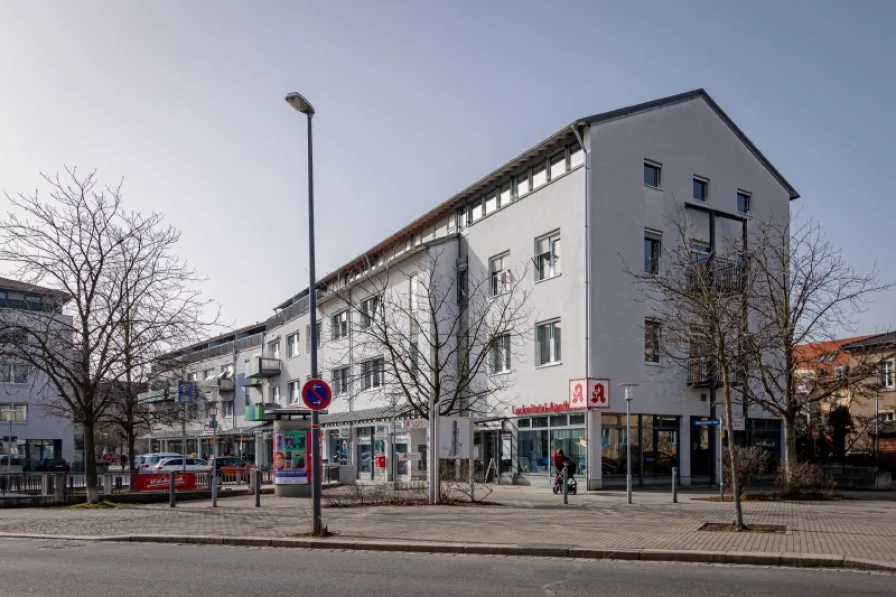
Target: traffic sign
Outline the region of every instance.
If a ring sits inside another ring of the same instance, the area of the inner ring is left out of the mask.
[[[193,381],[184,381],[182,380],[178,382],[178,396],[177,401],[181,404],[193,404]]]
[[[306,382],[302,388],[301,394],[303,402],[309,409],[318,411],[326,409],[330,404],[332,400],[332,391],[329,385],[325,381],[318,379],[313,379]]]
[[[696,427],[707,426],[718,426],[721,422],[717,419],[708,419],[704,420],[693,421],[693,425]]]

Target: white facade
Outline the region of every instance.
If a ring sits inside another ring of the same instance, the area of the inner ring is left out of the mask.
[[[71,419],[47,414],[44,404],[58,402],[54,389],[45,375],[4,351],[5,356],[0,359],[0,390],[0,453],[23,460],[26,467],[34,471],[45,458],[63,458],[77,467],[83,455],[83,446],[76,446],[74,425]],[[71,326],[71,317],[60,313],[65,294],[59,292],[0,278],[0,307],[3,311],[2,320],[16,326],[32,320],[38,330],[56,322],[64,326]],[[39,312],[41,317],[28,317]]]
[[[637,457],[633,474],[642,483],[669,481],[672,467],[677,467],[683,484],[708,480],[716,466],[716,434],[694,427],[694,419],[711,417],[714,389],[689,387],[686,373],[663,362],[645,362],[645,323],[651,312],[627,268],[643,267],[646,237],[671,243],[675,237],[670,223],[684,212],[707,244],[739,233],[741,224],[724,215],[751,221],[789,221],[789,202],[799,196],[703,90],[697,91],[577,121],[458,194],[358,259],[320,280],[319,317],[321,324],[320,377],[334,382],[334,370],[347,366],[353,383],[337,390],[329,419],[324,419],[326,458],[354,464],[373,476],[369,463],[380,451],[391,457],[390,441],[413,453],[426,443],[425,432],[410,414],[378,445],[374,427],[390,418],[389,401],[380,389],[358,383],[361,364],[374,355],[359,354],[350,337],[334,338],[334,318],[346,305],[337,295],[382,271],[409,273],[420,256],[435,250],[457,255],[446,269],[466,267],[469,275],[488,276],[495,263],[525,273],[519,287],[527,293],[531,317],[522,339],[530,348],[516,351],[505,374],[512,383],[496,399],[501,411],[478,425],[476,454],[484,475],[487,469],[522,483],[548,483],[552,450],[560,446],[577,458],[592,489],[624,482],[624,465],[620,457],[625,437],[622,383],[636,383],[631,434]],[[266,356],[280,355],[281,375],[266,378],[255,402],[297,405],[297,389],[309,376],[307,293],[281,305],[281,313],[267,322],[262,341]],[[603,411],[570,410],[570,379],[599,378],[608,380],[610,405]],[[758,412],[749,412],[747,440],[775,449],[780,446],[780,429]],[[536,338],[558,338],[560,342],[539,353]],[[547,270],[539,272],[540,252],[549,251]],[[240,408],[235,410],[234,427],[247,425]],[[648,181],[645,163],[656,169],[658,180]],[[746,196],[750,202],[748,214],[737,213]],[[289,348],[291,336],[299,333],[298,351]]]

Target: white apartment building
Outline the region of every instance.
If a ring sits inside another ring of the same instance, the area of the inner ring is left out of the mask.
[[[22,461],[27,470],[35,470],[45,458],[64,458],[76,468],[83,462],[83,436],[76,434],[73,421],[47,415],[43,405],[52,398],[53,389],[44,375],[10,353],[5,355],[0,364],[0,454]],[[4,312],[2,318],[11,325],[22,325],[21,321],[28,321],[29,315],[41,325],[45,325],[48,317],[70,327],[72,318],[62,313],[62,309],[69,297],[62,292],[6,278],[0,278],[0,307]]]
[[[392,467],[393,454],[427,450],[425,424],[392,400],[376,356],[358,348],[350,331],[363,313],[347,307],[345,297],[364,281],[388,274],[387,287],[405,284],[437,254],[441,277],[488,277],[506,268],[526,272],[518,284],[526,293],[530,319],[513,352],[501,357],[500,375],[511,381],[496,399],[492,413],[478,416],[475,451],[481,473],[524,484],[550,483],[551,454],[558,447],[577,460],[591,490],[625,483],[625,436],[633,444],[633,475],[640,484],[669,482],[675,466],[684,485],[711,481],[717,466],[717,432],[694,422],[716,416],[717,383],[666,364],[656,346],[663,322],[656,322],[627,267],[653,267],[663,245],[676,237],[669,225],[678,213],[686,213],[698,232],[692,245],[710,253],[721,237],[737,235],[754,221],[789,222],[789,203],[800,196],[703,89],[576,120],[476,182],[319,281],[320,376],[332,383],[336,399],[324,421],[324,455],[329,461],[357,465],[360,478],[422,475],[426,460]],[[265,405],[298,406],[300,386],[309,378],[308,343],[311,321],[307,290],[277,306],[276,313],[230,356],[238,379],[232,428],[257,434],[256,462],[264,463],[265,425],[253,422]],[[751,409],[735,440],[762,445],[779,457],[783,440],[779,423]],[[574,397],[575,380],[600,380],[607,399],[600,410],[585,409]],[[636,383],[631,429],[626,429],[622,383]],[[240,396],[240,372],[256,386],[246,396]],[[387,469],[376,468],[377,456],[386,456]]]

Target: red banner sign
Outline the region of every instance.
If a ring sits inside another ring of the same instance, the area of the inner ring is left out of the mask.
[[[514,415],[526,415],[576,410],[577,408],[570,405],[568,401],[567,402],[557,403],[553,402],[537,405],[515,406],[511,408]]]
[[[170,475],[166,473],[160,474],[134,474],[133,491],[168,491],[170,487]],[[175,490],[187,490],[196,489],[196,477],[195,473],[186,473],[180,472],[175,474]]]

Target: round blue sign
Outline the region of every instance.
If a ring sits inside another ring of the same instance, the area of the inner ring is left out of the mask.
[[[304,403],[310,410],[326,410],[332,401],[332,392],[330,387],[325,381],[318,379],[313,379],[306,382],[302,388],[301,395]]]

